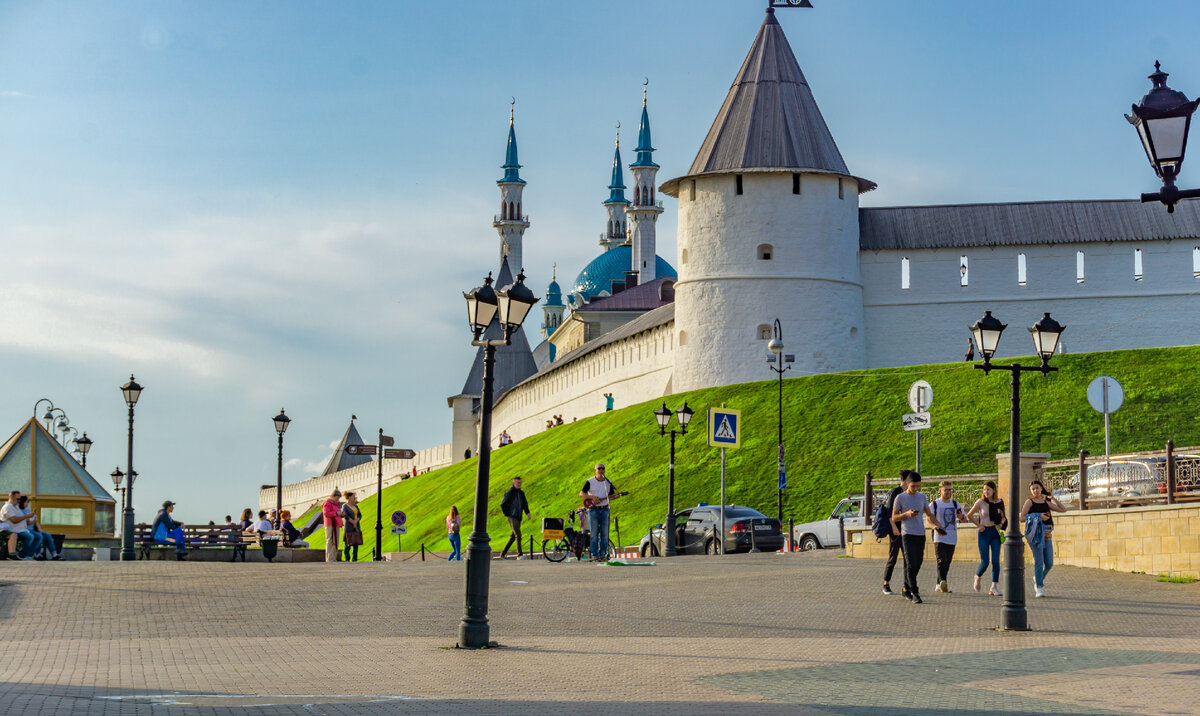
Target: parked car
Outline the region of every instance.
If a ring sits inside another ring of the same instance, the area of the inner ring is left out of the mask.
[[[760,551],[777,551],[783,548],[784,535],[779,521],[749,507],[726,504],[725,511],[726,529],[724,547],[730,552],[748,552],[751,548],[751,535],[753,530],[754,541]],[[717,536],[720,531],[721,507],[702,504],[676,513],[676,549],[679,554],[718,554],[723,546]],[[665,548],[665,532],[662,525],[657,525],[640,540],[639,552],[642,557],[663,555]]]
[[[823,548],[840,547],[844,545],[844,531],[846,527],[866,525],[863,510],[864,496],[860,493],[852,493],[838,502],[827,519],[800,524],[793,527],[792,538],[802,552]]]
[[[1088,503],[1097,506],[1115,506],[1126,507],[1143,503],[1145,498],[1156,496],[1166,492],[1166,460],[1163,456],[1119,459],[1090,465],[1087,472],[1087,487]],[[1079,506],[1080,476],[1078,472],[1069,479],[1064,487],[1053,490],[1053,494],[1066,506]],[[1177,464],[1198,460],[1200,456],[1182,455],[1177,457]],[[1185,479],[1177,488],[1182,491],[1195,488]]]

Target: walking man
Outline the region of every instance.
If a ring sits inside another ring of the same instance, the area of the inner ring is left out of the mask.
[[[518,552],[518,559],[525,559],[522,544],[521,522],[524,516],[531,514],[525,494],[521,488],[523,479],[519,476],[515,476],[511,487],[502,498],[501,509],[510,524],[511,535],[500,555],[501,559],[507,559],[507,554],[515,540]]]
[[[892,489],[888,494],[884,502],[885,512],[889,517],[889,547],[888,558],[886,562],[883,583],[883,594],[890,596],[895,594],[890,587],[890,580],[893,574],[897,559],[901,551],[901,534],[899,526],[890,518],[893,512],[895,498],[905,490],[911,470],[905,469],[900,471],[900,484]],[[905,599],[910,596],[904,592]]]
[[[931,510],[928,498],[920,492],[921,475],[917,472],[912,470],[907,483],[906,490],[898,495],[894,501],[892,521],[900,525],[905,576],[905,589],[914,604],[922,604],[917,579],[923,560],[926,540],[921,515],[925,515],[936,528],[942,527],[937,517]]]
[[[606,559],[608,554],[609,516],[609,501],[615,490],[612,484],[605,475],[605,465],[599,462],[595,467],[595,476],[586,481],[579,494],[589,506],[588,514],[591,536],[590,551],[591,559],[596,560]]]
[[[323,525],[324,523],[326,541],[325,546],[325,562],[338,562],[340,554],[338,544],[339,530],[343,522],[341,514],[340,491],[335,489],[327,500],[322,504]]]
[[[952,483],[944,479],[939,485],[939,499],[934,502],[932,508],[942,526],[934,530],[935,553],[937,569],[937,584],[935,590],[942,593],[950,593],[948,582],[948,573],[957,544],[957,522],[966,520],[960,505],[952,496]]]

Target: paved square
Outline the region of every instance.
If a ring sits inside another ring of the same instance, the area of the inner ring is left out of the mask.
[[[1000,600],[971,592],[969,566],[954,564],[951,595],[929,594],[922,606],[879,594],[881,564],[823,553],[680,557],[649,567],[603,567],[579,563],[493,562],[490,624],[501,649],[469,652],[452,648],[464,599],[462,563],[414,562],[372,564],[76,563],[6,563],[0,566],[0,611],[10,655],[1,666],[0,714],[381,714],[402,713],[639,714],[743,712],[761,714],[1173,714],[1200,713],[1200,585],[1162,584],[1151,577],[1057,566],[1048,581],[1049,599],[1030,600],[1031,633],[997,633]]]

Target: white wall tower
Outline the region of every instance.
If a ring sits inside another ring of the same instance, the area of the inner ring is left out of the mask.
[[[686,176],[665,182],[661,191],[679,199],[679,280],[676,284],[676,346],[673,391],[766,379],[766,348],[774,318],[780,318],[789,354],[795,352],[797,372],[828,372],[865,367],[864,314],[859,266],[858,193],[874,188],[874,184],[850,175],[771,8],[714,122]]]
[[[605,232],[601,234],[599,244],[607,251],[612,248],[626,243],[628,239],[627,235],[625,209],[630,203],[624,196],[623,170],[620,156],[619,129],[618,125],[610,185],[610,195],[603,203],[606,209],[607,219]]]
[[[525,181],[520,178],[517,148],[512,109],[510,109],[510,128],[508,137],[505,163],[502,167],[505,171],[502,179],[497,182],[501,192],[501,212],[494,217],[493,225],[498,231],[501,242],[500,260],[508,259],[510,266],[515,267],[518,272],[524,268],[522,250],[523,234],[530,224],[527,216],[523,214],[522,197]]]
[[[634,182],[634,203],[625,210],[629,220],[629,234],[632,247],[631,270],[638,272],[638,282],[643,284],[656,279],[656,220],[664,210],[656,195],[656,175],[659,167],[652,159],[653,150],[644,88],[643,97],[643,107],[639,131],[639,140],[636,149],[637,159],[630,167]]]

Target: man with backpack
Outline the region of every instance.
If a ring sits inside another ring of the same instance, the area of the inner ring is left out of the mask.
[[[935,592],[950,593],[948,582],[948,573],[953,557],[957,540],[957,522],[966,520],[960,505],[952,496],[952,483],[948,480],[943,480],[939,485],[939,499],[933,502],[932,509],[941,524],[934,532],[935,553],[937,569],[937,582]]]
[[[879,505],[873,520],[873,529],[878,541],[882,540],[885,535],[889,541],[889,550],[884,573],[882,594],[889,596],[896,594],[890,589],[890,580],[893,574],[902,543],[900,529],[892,519],[894,504],[897,495],[904,491],[912,470],[905,469],[900,471],[900,484],[891,490],[884,501]],[[909,599],[909,595],[905,590],[904,597]]]

